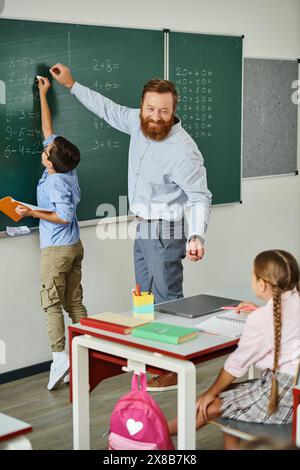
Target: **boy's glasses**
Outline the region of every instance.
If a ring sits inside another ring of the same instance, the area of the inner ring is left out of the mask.
[[[49,153],[46,152],[46,149],[43,149],[42,155],[44,153],[46,156],[48,160],[50,155],[49,154]]]

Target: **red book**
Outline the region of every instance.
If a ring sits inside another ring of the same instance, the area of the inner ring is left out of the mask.
[[[137,319],[127,315],[123,314],[119,314],[108,312],[86,317],[80,319],[80,324],[86,326],[104,330],[109,331],[120,334],[130,334],[135,327],[148,323],[148,321]]]
[[[125,326],[107,322],[96,320],[91,317],[80,318],[80,324],[82,325],[113,332],[115,333],[122,334],[130,334],[133,328]]]

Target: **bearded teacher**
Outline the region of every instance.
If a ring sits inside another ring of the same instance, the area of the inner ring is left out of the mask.
[[[174,84],[170,81],[156,78],[149,81],[143,86],[140,109],[129,108],[115,103],[103,95],[84,86],[74,80],[69,68],[59,63],[51,67],[50,72],[53,78],[69,89],[74,96],[88,109],[104,120],[111,126],[130,136],[128,171],[128,193],[130,210],[138,219],[134,249],[134,261],[136,282],[140,284],[142,291],[147,291],[153,276],[153,292],[156,304],[183,297],[183,268],[182,261],[185,257],[195,262],[203,258],[204,252],[204,241],[210,212],[211,194],[208,189],[203,157],[194,140],[183,128],[180,119],[175,115],[178,96]],[[150,378],[147,391],[161,391],[177,388],[177,376],[173,372]]]

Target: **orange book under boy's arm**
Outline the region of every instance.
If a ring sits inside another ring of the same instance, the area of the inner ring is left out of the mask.
[[[10,197],[9,196],[2,198],[0,201],[0,211],[1,211],[15,222],[19,222],[22,218],[15,210],[18,205],[20,205],[21,204]]]
[[[70,222],[60,219],[54,211],[37,207],[30,204],[23,203],[15,200],[9,196],[6,197],[0,200],[0,211],[1,211],[15,222],[19,222],[24,216],[27,216],[47,220],[54,223],[66,224]],[[27,214],[21,214],[16,212],[16,208],[21,205],[31,212]]]

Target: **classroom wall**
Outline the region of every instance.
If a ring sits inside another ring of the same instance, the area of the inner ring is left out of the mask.
[[[148,28],[167,28],[184,31],[221,34],[244,34],[244,56],[249,57],[294,58],[300,57],[300,0],[212,0],[208,2],[203,0],[153,0],[149,2],[138,0],[117,1],[90,0],[75,2],[70,0],[45,2],[40,0],[8,0],[1,17],[12,18]],[[205,259],[195,264],[185,261],[184,289],[186,296],[203,292],[253,299],[250,286],[251,265],[253,258],[259,251],[269,248],[281,248],[291,251],[300,260],[300,177],[289,176],[242,181],[242,199],[244,203],[213,208],[207,238]],[[46,333],[45,319],[39,303],[39,250],[37,233],[22,238],[12,239],[0,239],[0,338],[6,342],[7,352],[7,364],[0,369],[3,372],[49,360],[51,356]],[[85,250],[83,273],[84,299],[89,312],[96,313],[105,310],[121,311],[130,308],[130,291],[134,282],[132,254],[133,242],[129,240],[115,241],[101,241],[97,239],[95,227],[82,228],[81,235]],[[300,142],[300,130],[298,126],[298,137]]]

